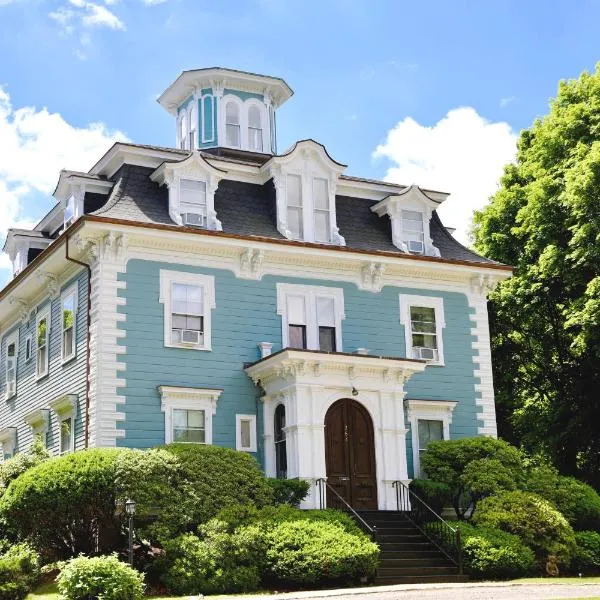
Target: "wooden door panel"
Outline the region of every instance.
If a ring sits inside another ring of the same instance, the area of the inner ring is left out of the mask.
[[[330,408],[327,414],[325,427],[326,435],[326,454],[327,476],[328,482],[347,502],[351,501],[350,465],[349,461],[346,416],[346,406],[342,403],[337,403]],[[327,505],[336,508],[343,508],[343,504],[336,495],[328,491]]]

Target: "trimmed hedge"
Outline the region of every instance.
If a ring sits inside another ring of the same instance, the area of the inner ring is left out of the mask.
[[[519,491],[508,491],[492,497],[487,498],[481,502],[473,520],[475,524],[484,527],[491,527],[512,533],[520,537],[522,541],[534,551],[538,560],[544,564],[549,555],[556,555],[559,563],[568,566],[575,547],[575,538],[573,530],[563,515],[548,502],[535,494]]]
[[[271,478],[267,480],[272,492],[272,500],[273,504],[277,505],[288,504],[297,508],[309,492],[309,483],[301,479],[279,479]]]
[[[49,452],[45,449],[41,441],[36,438],[28,452],[18,453],[14,456],[0,463],[0,497],[3,495],[10,482],[29,469],[47,460],[50,456]]]
[[[426,479],[413,479],[410,484],[410,489],[420,498],[433,509],[436,513],[441,514],[444,508],[451,503],[451,489],[446,484]]]
[[[62,569],[57,579],[58,589],[62,596],[69,600],[142,600],[144,591],[144,579],[142,575],[128,565],[119,561],[116,556],[105,556],[89,558],[83,556],[68,561]]]
[[[40,577],[40,571],[39,556],[31,547],[26,544],[14,544],[6,551],[0,555],[0,600],[24,600],[36,585]]]
[[[591,575],[600,573],[600,533],[593,531],[583,531],[575,533],[576,548],[573,556],[572,568],[577,572],[587,575]]]

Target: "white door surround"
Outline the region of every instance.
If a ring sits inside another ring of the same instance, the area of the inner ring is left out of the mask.
[[[406,451],[406,432],[403,401],[405,396],[404,385],[410,376],[425,369],[426,362],[407,359],[286,349],[262,359],[245,369],[247,374],[264,390],[263,409],[265,468],[268,477],[275,477],[274,413],[276,408],[281,403],[286,409],[287,478],[303,478],[311,484],[309,494],[301,504],[301,508],[319,508],[318,480],[326,476],[324,424],[326,412],[333,403],[342,398],[352,398],[363,405],[371,416],[374,430],[378,502],[380,510],[396,510],[396,492],[392,485],[394,481],[408,482]]]

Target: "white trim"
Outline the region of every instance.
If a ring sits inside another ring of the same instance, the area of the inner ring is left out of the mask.
[[[36,369],[36,380],[40,380],[49,375],[49,367],[50,363],[49,359],[50,349],[51,323],[51,301],[48,301],[41,310],[39,308],[36,316],[35,329],[34,336],[35,334],[35,345],[36,353],[35,351]],[[45,366],[45,370],[41,372],[38,371],[39,363],[38,359],[39,345],[39,341],[38,330],[40,322],[44,320],[46,318],[46,345]]]
[[[236,448],[238,451],[255,452],[257,451],[257,440],[256,419],[256,415],[236,414]],[[250,445],[246,447],[242,446],[241,431],[241,425],[242,421],[249,421],[250,425]]]
[[[172,443],[172,413],[173,409],[197,410],[203,410],[205,417],[205,444],[209,445],[212,444],[212,417],[216,411],[216,404],[223,390],[219,389],[193,388],[172,386],[159,386],[158,390],[161,396],[161,409],[165,414],[165,443]]]
[[[211,312],[216,307],[215,298],[215,276],[160,269],[160,292],[159,301],[164,307],[164,347],[181,348],[208,351],[212,350],[212,342]],[[191,285],[201,287],[203,291],[204,326],[203,343],[198,345],[182,344],[173,344],[172,339],[171,323],[172,311],[172,284]]]
[[[76,281],[66,289],[62,291],[60,299],[60,344],[61,360],[62,364],[67,363],[77,357],[77,324],[78,302],[78,285]],[[73,296],[73,330],[72,353],[65,357],[64,352],[64,301],[71,296]]]
[[[319,350],[319,338],[316,303],[318,298],[331,298],[334,303],[334,315],[336,334],[336,352],[343,352],[342,335],[342,322],[345,318],[345,314],[343,288],[285,283],[277,283],[277,314],[282,317],[282,348],[289,347],[289,323],[287,313],[287,296],[300,296],[304,298],[306,315],[306,333],[307,349],[314,350]]]
[[[4,337],[5,351],[4,355],[5,359],[4,369],[5,383],[5,399],[8,400],[17,396],[18,380],[19,345],[19,326],[14,331]],[[8,348],[10,344],[15,344],[14,371],[14,391],[9,394],[8,375]]]
[[[33,353],[34,348],[33,343],[34,345],[34,337],[31,333],[26,336],[25,341],[25,362],[28,363],[31,361],[34,355],[34,351]],[[27,354],[27,346],[29,343],[29,357]]]
[[[417,478],[421,476],[419,451],[418,430],[418,420],[431,420],[442,421],[443,425],[444,439],[449,441],[450,437],[450,432],[449,428],[452,421],[452,414],[455,407],[458,403],[457,401],[448,401],[416,400],[410,399],[405,401],[407,409],[407,415],[411,429],[411,433],[413,457],[413,465],[414,477]]]
[[[23,417],[25,422],[30,426],[33,437],[39,435],[45,448],[47,445],[47,435],[49,428],[49,418],[50,410],[45,408],[37,409],[27,414]]]
[[[405,352],[407,357],[412,358],[412,339],[410,307],[422,307],[433,308],[435,311],[436,331],[437,349],[438,356],[437,360],[428,361],[429,365],[444,366],[445,362],[444,358],[443,331],[445,327],[445,322],[443,298],[438,297],[399,294],[400,312],[400,323],[403,325],[405,337]]]
[[[77,415],[78,398],[77,394],[66,394],[50,402],[50,407],[56,415],[58,426],[58,454],[61,455],[75,451],[75,419]],[[71,420],[70,439],[70,448],[66,451],[62,452],[62,425],[65,420]]]
[[[2,447],[2,454],[0,456],[3,460],[5,455],[10,457],[14,456],[17,440],[17,427],[6,427],[0,431],[0,444]]]

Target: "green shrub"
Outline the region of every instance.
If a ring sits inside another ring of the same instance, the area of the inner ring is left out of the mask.
[[[586,575],[590,575],[600,573],[600,533],[593,531],[581,531],[575,533],[576,546],[573,558],[572,567],[575,571]]]
[[[555,468],[548,466],[540,466],[531,469],[528,474],[526,484],[527,490],[537,494],[552,503],[567,519],[576,530],[600,530],[600,495],[590,486],[572,477],[561,476]]]
[[[522,481],[523,473],[522,456],[518,449],[502,440],[488,437],[475,437],[431,442],[421,457],[421,465],[429,479],[447,485],[451,491],[451,503],[459,519],[466,518],[474,504],[487,495],[501,491],[507,488],[512,489]],[[468,464],[478,461],[468,470]]]
[[[40,440],[36,438],[28,452],[18,453],[14,456],[0,463],[0,496],[2,496],[10,482],[29,469],[50,458],[50,454],[45,448]]]
[[[564,516],[548,502],[535,494],[519,491],[507,491],[495,496],[489,497],[482,501],[473,519],[476,524],[485,527],[497,528],[519,536],[525,544],[534,551],[538,560],[545,563],[547,556],[553,554],[557,556],[559,564],[568,565],[575,545],[574,532]]]
[[[272,490],[272,501],[275,505],[288,504],[297,508],[308,493],[310,485],[307,481],[300,479],[280,479],[270,478],[268,483]]]
[[[451,501],[451,490],[447,485],[439,482],[426,479],[416,479],[411,481],[410,486],[411,490],[437,513],[440,514],[443,510]]]
[[[39,556],[31,547],[26,544],[13,544],[7,551],[0,555],[0,600],[22,600],[26,598],[29,592],[33,590],[39,579],[40,573]]]
[[[82,556],[68,561],[57,578],[58,591],[68,600],[142,600],[144,589],[144,579],[142,575],[128,565],[119,561],[116,556],[106,556],[89,558]]]
[[[525,545],[518,536],[506,532],[498,529],[478,527],[462,522],[455,522],[453,526],[460,528],[463,550],[463,558],[465,570],[471,577],[478,579],[502,579],[523,577],[533,571],[535,564],[535,556],[532,550]]]

